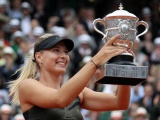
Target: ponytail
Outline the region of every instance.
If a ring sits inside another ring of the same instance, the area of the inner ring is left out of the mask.
[[[28,63],[26,64],[22,67],[16,71],[16,73],[19,72],[21,73],[19,77],[17,79],[10,82],[9,81],[10,94],[9,94],[12,98],[11,102],[15,103],[16,105],[20,105],[19,98],[19,88],[21,81],[22,81],[28,78],[35,78],[38,71],[38,67],[37,63],[32,61],[34,59],[32,55],[31,57],[28,58]]]

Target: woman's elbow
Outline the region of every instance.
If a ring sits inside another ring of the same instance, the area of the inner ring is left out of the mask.
[[[69,104],[70,103],[66,100],[62,98],[58,98],[54,101],[56,101],[58,107],[60,108],[64,108],[68,106]]]
[[[119,109],[122,110],[127,110],[129,106],[129,103],[125,103],[125,104],[120,103],[119,105]]]
[[[122,106],[121,110],[127,110],[129,106],[125,105],[127,106]]]

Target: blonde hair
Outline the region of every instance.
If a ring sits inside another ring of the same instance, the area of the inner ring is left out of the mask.
[[[26,64],[22,67],[16,71],[17,72],[15,73],[20,72],[20,76],[17,79],[10,82],[9,81],[10,94],[8,95],[12,96],[12,98],[11,102],[15,103],[16,105],[20,105],[19,96],[19,88],[21,81],[22,81],[28,78],[33,78],[34,80],[37,74],[39,69],[39,64],[38,66],[37,62],[33,62],[33,60],[34,58],[35,60],[34,55],[33,55],[29,57],[27,64]],[[36,47],[41,41],[42,41],[46,39],[55,35],[56,34],[52,34],[48,33],[49,34],[45,34],[38,38],[35,42],[34,47],[34,51]]]

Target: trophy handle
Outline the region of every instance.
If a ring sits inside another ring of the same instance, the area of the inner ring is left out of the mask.
[[[149,27],[147,23],[143,21],[139,21],[137,26],[142,25],[146,26],[145,27],[144,33],[143,31],[141,34],[140,34],[136,36],[136,40],[139,40],[139,37],[143,35],[148,31]]]
[[[101,31],[97,29],[96,25],[98,22],[102,24],[103,24],[104,28],[105,26],[105,21],[103,19],[97,18],[99,19],[95,19],[93,22],[93,24],[94,30],[101,34],[103,37],[104,38],[107,36]]]

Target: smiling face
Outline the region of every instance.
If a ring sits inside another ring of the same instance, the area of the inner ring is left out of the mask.
[[[37,52],[36,55],[36,59],[40,66],[41,71],[46,71],[53,74],[58,75],[62,75],[66,71],[68,63],[69,63],[69,58],[68,51],[65,45],[65,43],[61,42],[58,43],[53,46],[53,47],[46,50],[40,51],[42,52]]]

